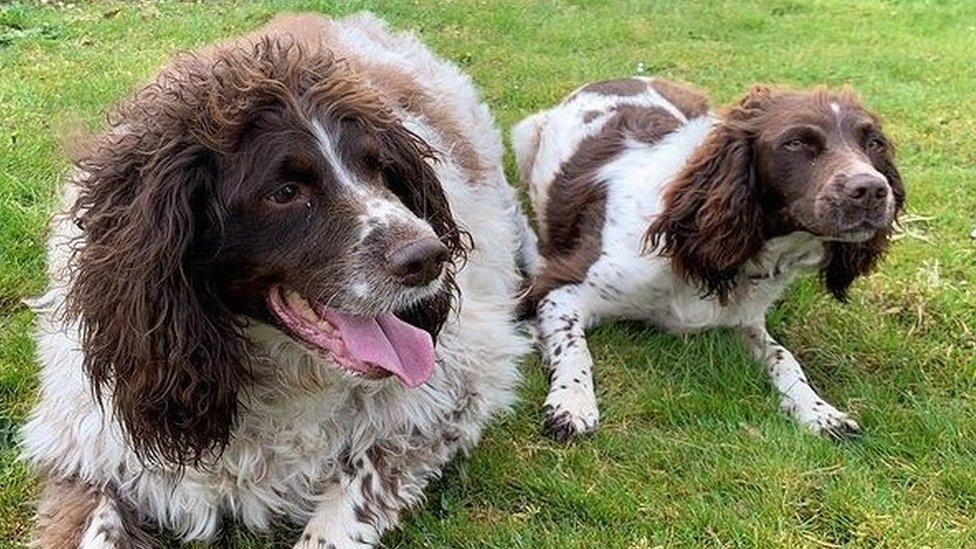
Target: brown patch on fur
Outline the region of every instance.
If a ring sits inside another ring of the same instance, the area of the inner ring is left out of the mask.
[[[665,79],[655,78],[650,84],[653,89],[678,109],[688,120],[708,114],[709,106],[708,97],[701,91],[689,85],[679,84]]]
[[[574,99],[581,93],[589,93],[607,96],[630,96],[642,94],[648,91],[648,82],[637,78],[625,78],[597,82],[589,84],[581,88],[569,96],[564,102],[568,102]]]
[[[625,148],[627,139],[635,139],[652,145],[681,125],[675,117],[662,108],[631,105],[621,105],[615,109],[614,113],[598,133],[584,139],[572,157],[562,165],[549,190],[543,222],[545,226],[540,243],[540,253],[545,259],[545,265],[519,306],[519,316],[524,318],[534,316],[539,301],[553,290],[563,285],[580,283],[585,279],[588,269],[599,258],[602,245],[602,231],[605,219],[606,187],[597,175],[599,170],[619,155]]]
[[[616,131],[627,135],[636,140],[649,145],[655,144],[667,135],[680,128],[681,122],[665,109],[658,107],[651,107],[625,104],[618,106],[615,110],[615,118],[619,120],[620,126]]]
[[[595,110],[591,110],[585,112],[582,119],[584,123],[590,123],[601,115],[603,111]]]

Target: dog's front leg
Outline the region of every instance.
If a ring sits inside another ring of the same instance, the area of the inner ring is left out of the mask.
[[[363,474],[333,484],[321,494],[321,499],[296,545],[296,549],[331,549],[364,548],[373,547],[378,544],[384,525],[376,523],[376,518],[367,509],[363,496],[363,484],[373,482]]]
[[[780,406],[799,423],[813,432],[830,436],[839,439],[850,438],[860,433],[860,426],[845,413],[839,411],[823,399],[810,385],[800,365],[791,352],[774,340],[767,331],[764,325],[743,327],[742,331],[747,344],[755,359],[764,365],[773,384],[781,395]]]
[[[539,333],[543,350],[543,358],[548,368],[550,385],[544,408],[545,417],[544,432],[555,440],[564,441],[594,430],[599,422],[599,412],[595,396],[592,372],[593,363],[586,341],[584,331],[589,319],[588,311],[582,306],[578,286],[564,286],[549,293],[538,305]]]
[[[417,501],[422,491],[424,479],[428,477],[427,470],[421,466],[416,470],[392,466],[399,461],[393,459],[383,450],[373,448],[360,455],[345,458],[338,478],[327,485],[318,498],[319,502],[295,547],[299,549],[329,549],[366,548],[378,545],[384,532],[397,524],[400,512]],[[398,457],[406,460],[408,455],[400,453]]]

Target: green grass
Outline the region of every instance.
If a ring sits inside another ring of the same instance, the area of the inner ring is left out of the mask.
[[[68,164],[58,142],[75,127],[99,128],[105,107],[152,74],[171,53],[250,30],[282,10],[314,10],[337,15],[370,7],[399,27],[416,29],[434,50],[471,73],[504,128],[588,81],[644,71],[693,82],[711,92],[717,103],[729,102],[756,81],[800,86],[851,83],[884,119],[899,148],[900,166],[910,194],[906,230],[879,273],[857,283],[848,306],[832,303],[810,279],[798,283],[770,317],[771,331],[799,357],[814,383],[829,400],[858,414],[866,433],[860,441],[838,444],[803,433],[777,411],[774,393],[731,334],[718,331],[687,338],[664,335],[636,325],[603,325],[590,338],[604,423],[598,435],[565,447],[539,437],[545,382],[537,361],[526,361],[522,401],[513,414],[492,429],[469,459],[453,464],[429,492],[428,504],[404,519],[404,529],[386,538],[390,546],[512,547],[795,546],[960,546],[976,544],[976,334],[976,242],[968,236],[976,221],[976,56],[976,2],[840,1],[697,2],[597,1],[498,2],[458,0],[432,6],[425,2],[396,0],[390,2],[90,3],[56,7],[0,3],[0,545],[25,541],[38,485],[16,460],[15,433],[36,397],[37,379],[30,333],[33,319],[18,300],[42,291],[44,229]]]

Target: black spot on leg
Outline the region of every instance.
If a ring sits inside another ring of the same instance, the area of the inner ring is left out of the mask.
[[[573,382],[578,384],[579,382],[580,384],[580,380],[577,378],[573,378]]]
[[[559,387],[559,389],[567,389],[567,386],[564,384],[560,384]]]
[[[550,405],[546,405],[543,409],[545,416],[543,428],[543,434],[558,442],[568,442],[582,435],[590,433],[593,429],[586,431],[580,431],[573,423],[570,415],[568,411],[561,411],[555,408]]]

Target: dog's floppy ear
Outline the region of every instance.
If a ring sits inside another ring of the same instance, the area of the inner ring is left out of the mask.
[[[767,87],[756,87],[723,117],[664,193],[662,211],[649,227],[644,236],[644,252],[658,252],[671,260],[674,267],[681,276],[697,284],[704,296],[717,296],[723,303],[727,300],[740,267],[759,252],[763,246],[762,216],[754,153],[755,120],[762,113],[771,93]]]
[[[146,462],[165,462],[178,465],[197,464],[219,453],[226,444],[238,410],[238,392],[249,375],[240,325],[207,284],[208,278],[195,273],[193,251],[202,207],[211,199],[214,168],[207,150],[173,128],[152,127],[121,128],[101,138],[79,162],[81,193],[72,211],[84,234],[73,258],[74,278],[68,298],[68,316],[80,321],[85,366],[99,400],[108,393],[115,413],[138,455]]]

